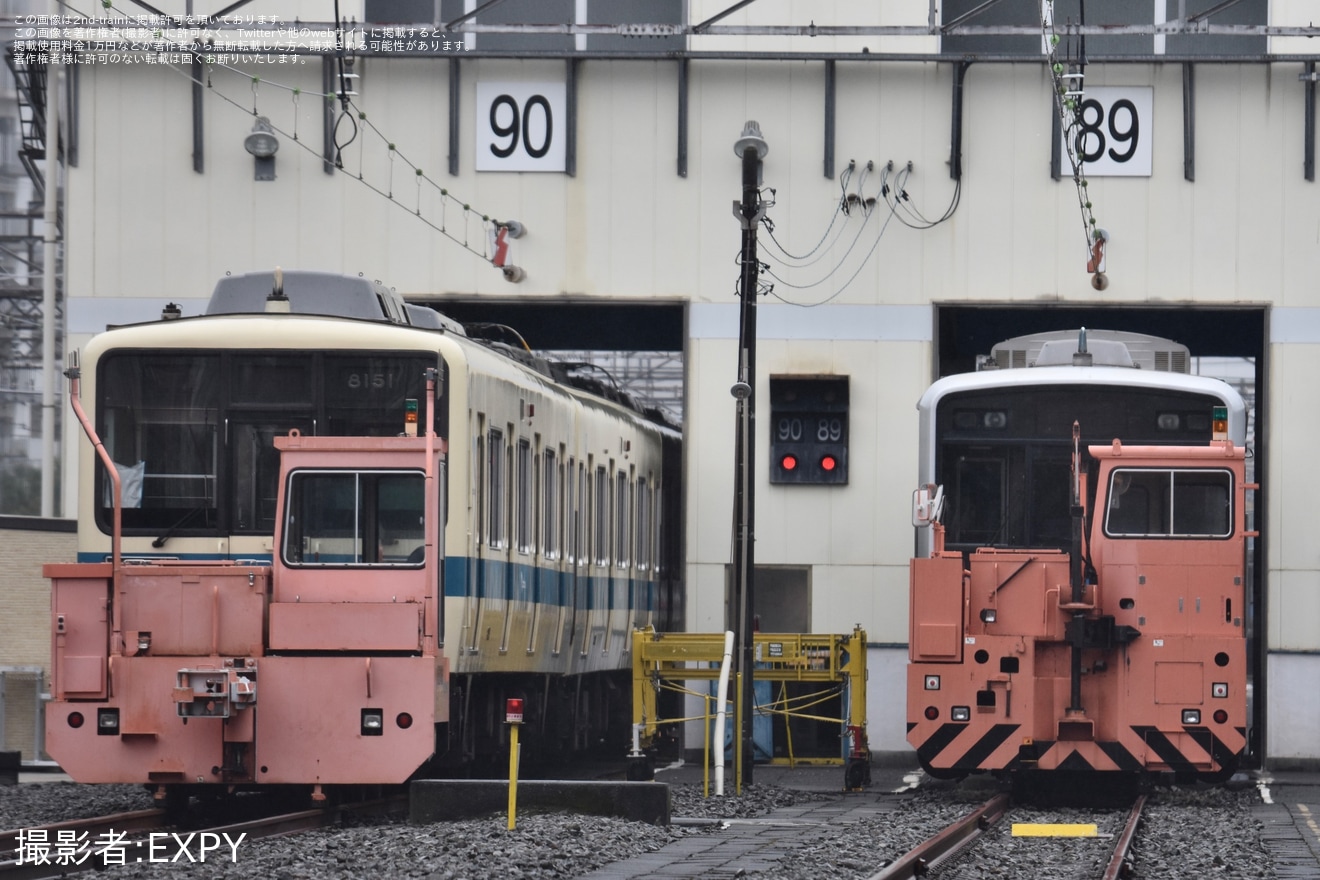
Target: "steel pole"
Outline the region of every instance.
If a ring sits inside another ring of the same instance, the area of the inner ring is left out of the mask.
[[[55,472],[56,342],[56,283],[57,279],[59,160],[59,114],[63,65],[54,59],[48,68],[46,86],[46,130],[45,134],[43,243],[42,354],[43,380],[41,418],[42,442],[41,491],[41,515],[48,518],[54,516]],[[58,58],[58,53],[52,53],[52,58]]]
[[[741,762],[742,780],[749,785],[753,777],[754,647],[754,570],[755,475],[756,302],[758,277],[757,228],[760,217],[759,188],[761,153],[756,144],[746,144],[742,152],[742,199],[739,212],[742,226],[739,350],[740,365],[739,382],[747,389],[739,401],[736,437],[738,459],[735,470],[737,484],[735,570],[735,583],[739,668],[743,683],[740,712]]]

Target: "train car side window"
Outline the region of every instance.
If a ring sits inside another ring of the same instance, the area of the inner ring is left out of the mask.
[[[316,471],[310,470],[291,473],[282,553],[285,564],[292,566],[382,566],[419,567],[424,563],[420,549],[424,547],[425,479],[421,472],[397,472]]]
[[[486,481],[487,503],[487,545],[493,548],[499,548],[505,546],[504,523],[504,502],[506,490],[505,479],[505,444],[503,431],[492,429],[488,432]]]
[[[636,536],[637,540],[636,560],[638,569],[642,571],[649,571],[651,560],[651,537],[652,530],[650,485],[645,477],[639,477],[636,484],[637,514]]]
[[[1226,538],[1232,534],[1232,477],[1229,471],[1204,469],[1154,469],[1116,469],[1110,476],[1105,525],[1106,535],[1126,537],[1167,537]]]
[[[592,489],[593,474],[592,469],[592,459],[589,455],[585,464],[579,464],[579,503],[580,507],[579,530],[579,546],[578,559],[584,565],[589,565],[593,558],[592,551],[593,524],[591,506],[593,496]]]
[[[575,462],[574,458],[568,458],[565,483],[564,528],[565,532],[564,551],[568,562],[576,562],[579,557],[577,544],[579,528],[575,487],[577,478],[575,474]]]
[[[595,555],[594,560],[597,565],[604,566],[610,563],[609,532],[609,521],[610,483],[608,470],[603,466],[598,466],[595,473],[594,549]]]
[[[560,550],[559,533],[559,512],[561,503],[558,465],[555,450],[547,449],[544,453],[542,497],[542,543],[544,555],[548,559],[558,559]]]
[[[631,537],[630,532],[632,498],[630,481],[626,472],[621,470],[617,472],[615,486],[615,511],[616,531],[615,542],[617,567],[622,568],[628,567],[630,560]]]
[[[518,551],[523,554],[529,554],[532,549],[532,527],[533,489],[531,443],[527,438],[519,438],[517,443],[514,506],[515,538]]]

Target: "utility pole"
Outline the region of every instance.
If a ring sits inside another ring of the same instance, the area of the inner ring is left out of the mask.
[[[41,416],[42,447],[41,488],[41,517],[55,516],[55,435],[58,375],[56,369],[56,289],[58,274],[60,155],[60,112],[63,63],[58,51],[52,51],[52,62],[47,68],[44,158],[44,174],[42,340],[42,393]],[[52,9],[59,13],[58,4],[52,1]]]
[[[753,603],[754,591],[754,498],[756,304],[758,277],[757,229],[764,212],[759,196],[762,160],[769,150],[756,121],[748,121],[734,149],[742,162],[742,201],[733,203],[733,211],[742,228],[738,380],[730,390],[736,400],[734,535],[732,590],[726,614],[728,628],[735,633],[735,666],[742,684],[739,733],[741,783],[751,784],[753,772],[753,723],[754,701],[753,683],[754,649]]]

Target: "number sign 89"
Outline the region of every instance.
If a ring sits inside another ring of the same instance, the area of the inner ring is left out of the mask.
[[[1138,146],[1140,134],[1139,118],[1132,102],[1127,99],[1120,99],[1110,106],[1107,121],[1105,109],[1097,100],[1087,99],[1081,103],[1078,113],[1080,124],[1075,143],[1078,156],[1084,163],[1094,163],[1106,155],[1114,161],[1121,163],[1131,160]],[[1106,129],[1110,138],[1117,144],[1127,143],[1127,149],[1120,152],[1113,148],[1107,149]],[[1119,127],[1121,118],[1126,119]]]
[[[1065,143],[1083,164],[1084,173],[1089,177],[1114,176],[1150,176],[1152,172],[1153,89],[1149,87],[1086,87],[1076,111],[1075,124],[1064,133]],[[1070,174],[1065,156],[1062,170]]]

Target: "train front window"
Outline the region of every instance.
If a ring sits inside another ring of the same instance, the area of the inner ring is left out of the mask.
[[[1068,549],[1072,540],[1071,489],[1072,431],[1074,423],[1080,424],[1082,458],[1089,444],[1107,444],[1117,437],[1133,445],[1201,444],[1210,440],[1208,419],[1204,416],[1217,401],[1202,393],[1114,386],[1062,385],[1022,387],[998,387],[951,392],[938,402],[935,414],[934,481],[945,486],[946,547],[965,551],[984,546]]]
[[[149,355],[108,357],[99,376],[99,432],[121,475],[132,475],[130,490],[123,496],[123,523],[125,530],[203,529],[216,527],[218,510],[217,471],[221,444],[220,387],[220,356]],[[107,523],[111,501],[108,481],[98,461],[99,497]]]
[[[302,471],[291,474],[283,546],[283,561],[290,566],[420,566],[424,560],[424,475],[419,472],[344,472]]]
[[[1228,471],[1199,469],[1117,469],[1110,476],[1104,533],[1116,537],[1159,537],[1226,538],[1232,534],[1232,477]]]
[[[123,527],[126,535],[152,535],[164,548],[171,537],[273,533],[279,458],[272,440],[295,429],[308,436],[396,436],[404,431],[407,400],[425,400],[425,370],[438,366],[435,355],[423,353],[210,350],[144,351],[120,350],[103,356],[97,370],[97,427],[125,483]],[[112,500],[103,467],[97,462],[97,523],[107,534],[111,527]],[[445,407],[435,406],[437,430],[444,436]]]
[[[1000,456],[969,454],[958,456],[955,463],[952,496],[954,502],[950,507],[950,520],[948,525],[950,544],[991,545],[1005,541],[1007,480],[1006,463]]]

